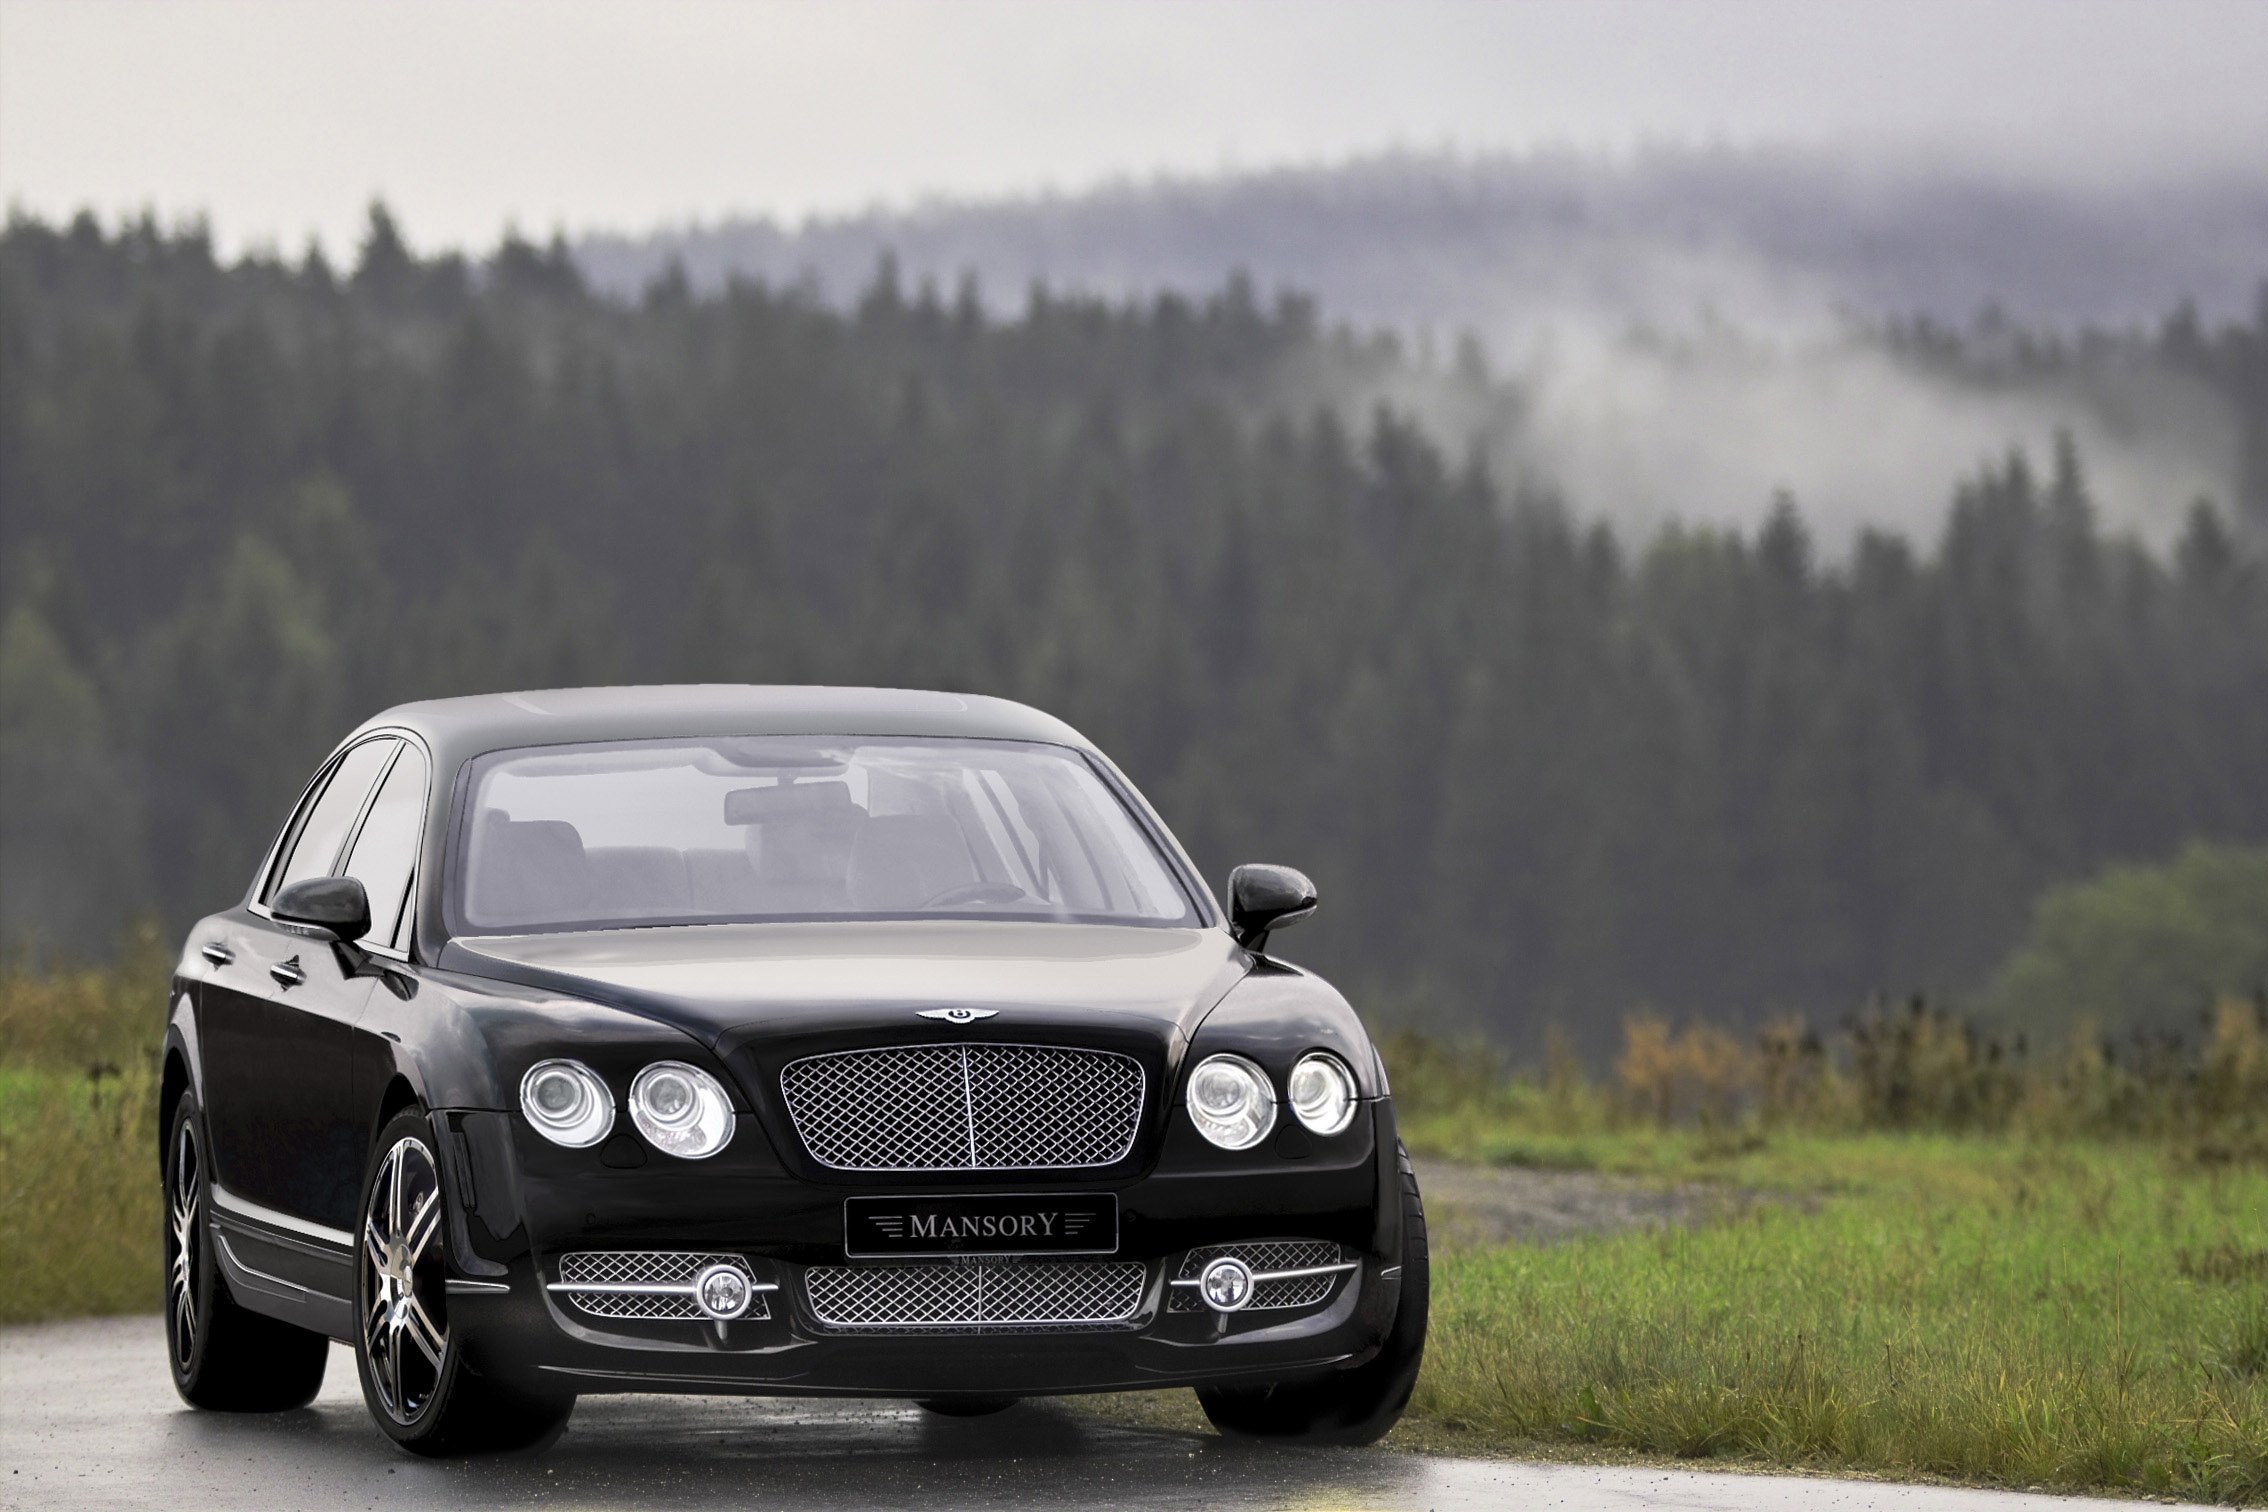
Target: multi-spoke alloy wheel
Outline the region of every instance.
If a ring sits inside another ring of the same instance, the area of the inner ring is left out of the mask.
[[[441,1186],[431,1152],[422,1140],[409,1136],[396,1141],[386,1153],[369,1194],[361,1235],[362,1342],[378,1404],[399,1424],[411,1424],[430,1408],[443,1379],[449,1345],[442,1257],[436,1240],[441,1224]]]
[[[166,1255],[170,1298],[171,1345],[177,1374],[185,1374],[194,1362],[198,1317],[197,1294],[200,1229],[200,1166],[193,1122],[185,1117],[176,1132],[167,1173]]]
[[[366,1402],[381,1431],[404,1449],[425,1456],[526,1447],[558,1432],[573,1408],[573,1396],[531,1396],[475,1373],[453,1333],[447,1307],[447,1241],[442,1230],[448,1200],[436,1162],[433,1124],[414,1104],[395,1115],[381,1132],[366,1172],[356,1261],[358,1320],[355,1354]]]

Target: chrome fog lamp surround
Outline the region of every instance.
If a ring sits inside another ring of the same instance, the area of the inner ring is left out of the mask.
[[[1288,1100],[1300,1124],[1319,1137],[1339,1134],[1352,1122],[1357,1104],[1357,1091],[1352,1073],[1336,1055],[1318,1051],[1305,1056],[1295,1065],[1288,1082]]]
[[[1233,1257],[1220,1257],[1206,1265],[1199,1279],[1199,1292],[1208,1307],[1223,1314],[1240,1310],[1251,1300],[1254,1288],[1253,1274],[1245,1263]]]
[[[1185,1100],[1192,1122],[1209,1141],[1225,1149],[1242,1150],[1258,1145],[1272,1131],[1277,1114],[1273,1088],[1265,1072],[1250,1060],[1231,1054],[1217,1054],[1201,1062],[1189,1076]]]
[[[571,1058],[541,1061],[526,1072],[520,1085],[520,1109],[537,1131],[554,1143],[571,1148],[587,1148],[605,1139],[613,1127],[615,1112],[613,1095],[601,1078],[588,1066]]]
[[[679,1061],[658,1061],[643,1068],[631,1084],[629,1103],[633,1126],[659,1151],[686,1159],[700,1159],[714,1155],[730,1142],[734,1127],[730,1101],[718,1081],[702,1069]]]
[[[753,1290],[748,1276],[737,1267],[727,1264],[715,1264],[697,1274],[694,1283],[696,1304],[705,1315],[714,1320],[727,1321],[739,1318],[747,1312],[753,1297]]]

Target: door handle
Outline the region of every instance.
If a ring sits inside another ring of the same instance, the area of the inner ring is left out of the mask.
[[[268,972],[274,980],[287,989],[303,983],[306,979],[306,974],[296,956],[271,966]]]
[[[234,952],[221,942],[211,941],[201,946],[200,954],[215,967],[224,967],[233,963],[235,959]]]

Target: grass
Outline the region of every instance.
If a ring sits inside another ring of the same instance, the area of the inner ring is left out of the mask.
[[[2268,1501],[2268,1170],[2184,1167],[2149,1147],[2019,1147],[2000,1140],[1870,1135],[1753,1149],[1722,1164],[1753,1185],[1830,1189],[1814,1213],[1762,1203],[1715,1227],[1584,1240],[1552,1248],[1493,1247],[1437,1257],[1432,1338],[1413,1413],[1490,1440],[1606,1446],[1653,1454],[2063,1489],[2129,1489],[2202,1500]],[[1691,1176],[1690,1151],[1672,1150],[1655,1169]],[[1619,1165],[1639,1170],[1651,1157],[1626,1149]]]
[[[91,1080],[85,1075],[13,1068],[0,1069],[0,1278],[0,1324],[104,1313],[155,1311],[161,1307],[155,1078],[145,1066]]]
[[[156,1056],[161,1039],[170,954],[152,930],[133,935],[118,967],[35,971],[18,968],[0,972],[0,1324],[60,1317],[158,1310],[163,1300],[160,1270]]]
[[[2190,1045],[2104,1046],[2083,1032],[2064,1053],[2031,1060],[1918,1003],[1853,1023],[1838,1044],[1781,1024],[1747,1047],[1714,1028],[1632,1020],[1613,1083],[1595,1083],[1563,1052],[1531,1079],[1476,1051],[1415,1040],[1387,1043],[1409,1144],[1434,1157],[1806,1196],[1804,1203],[1723,1203],[1723,1219],[1699,1229],[1594,1237],[1551,1248],[1497,1246],[1438,1253],[1428,1362],[1411,1405],[1419,1428],[1470,1446],[1707,1459],[1756,1466],[2263,1504],[2268,1492],[2268,1005],[2222,1003]]]

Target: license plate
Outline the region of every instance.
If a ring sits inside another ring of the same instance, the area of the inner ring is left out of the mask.
[[[1116,1194],[1055,1195],[1006,1194],[1002,1195],[850,1198],[844,1202],[845,1252],[849,1258],[1002,1254],[1111,1254],[1118,1248]]]

